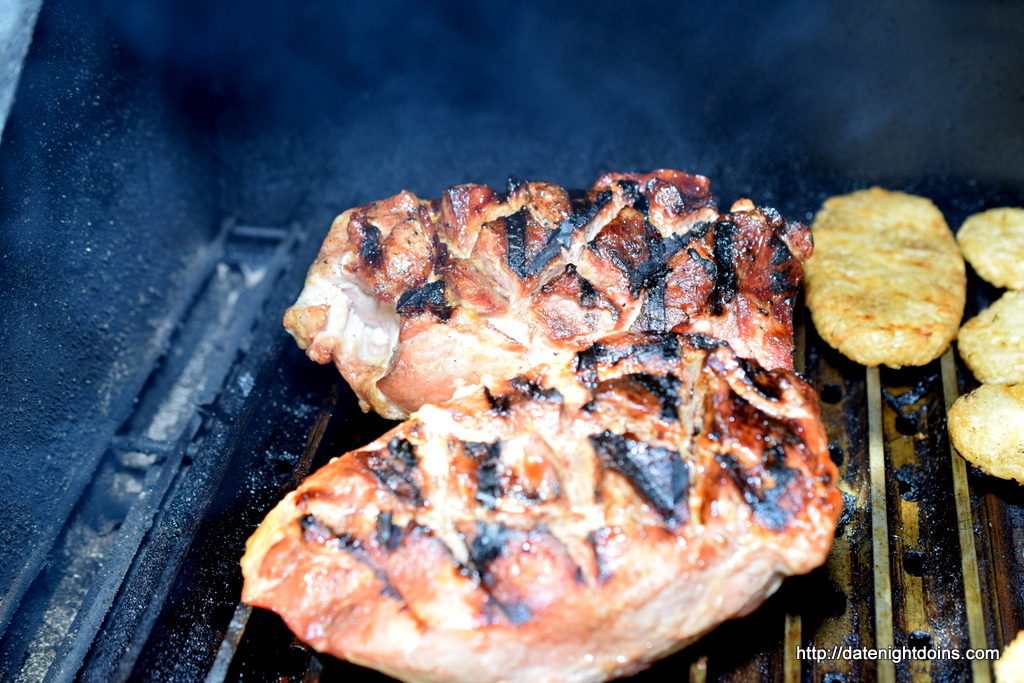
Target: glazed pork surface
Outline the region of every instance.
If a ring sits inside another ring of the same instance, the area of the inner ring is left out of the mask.
[[[408,192],[344,212],[334,222],[297,300],[284,317],[285,326],[313,361],[335,364],[359,397],[362,407],[394,419],[403,418],[424,404],[444,401],[460,390],[515,376],[538,364],[563,361],[603,336],[629,330],[701,333],[727,340],[740,356],[755,359],[768,368],[792,368],[792,304],[812,242],[807,228],[744,199],[734,204],[730,213],[718,215],[707,178],[666,169],[644,174],[612,173],[602,176],[588,192],[572,193],[551,183],[511,180],[503,193],[475,184],[450,187],[439,200],[423,200]]]
[[[750,612],[775,590],[784,576],[807,572],[825,561],[842,504],[813,390],[790,370],[765,370],[755,361],[742,359],[725,343],[702,335],[619,333],[574,353],[569,362],[537,367],[518,377],[421,410],[374,442],[331,461],[292,492],[270,513],[250,541],[243,562],[245,602],[276,611],[299,637],[317,649],[410,681],[597,681],[633,673],[690,642],[724,620]]]

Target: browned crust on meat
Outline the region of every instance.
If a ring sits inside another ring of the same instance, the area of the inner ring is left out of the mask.
[[[790,368],[792,298],[811,248],[805,226],[782,220],[776,212],[739,201],[731,213],[718,217],[707,179],[667,169],[644,174],[606,174],[587,192],[574,196],[555,184],[510,180],[504,194],[476,184],[451,187],[436,201],[422,200],[407,192],[345,212],[335,222],[307,278],[305,291],[285,315],[285,327],[316,362],[334,361],[365,405],[389,417],[402,417],[423,403],[445,401],[457,387],[472,385],[487,377],[504,378],[509,365],[522,368],[573,352],[606,335],[627,330],[669,330],[714,334],[730,341],[741,355],[755,358],[769,367]],[[474,357],[449,369],[448,382],[424,382],[415,355],[425,345],[407,343],[447,338],[451,354]],[[521,350],[516,360],[503,357],[513,346]],[[454,320],[462,324],[457,331],[444,331]]]
[[[724,343],[697,335],[622,334],[589,347],[567,365],[543,368],[437,407],[429,406],[370,445],[332,461],[279,503],[249,542],[243,563],[245,602],[278,611],[299,637],[319,649],[409,680],[601,680],[638,670],[726,619],[752,610],[789,574],[807,572],[822,562],[828,552],[841,503],[813,391],[789,370],[769,371],[737,357]]]

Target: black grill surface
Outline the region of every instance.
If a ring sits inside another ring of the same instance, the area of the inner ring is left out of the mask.
[[[384,431],[386,422],[363,414],[334,370],[313,365],[279,326],[335,213],[406,189],[433,198],[447,185],[478,181],[501,187],[508,174],[584,188],[604,171],[676,168],[708,175],[723,206],[743,195],[808,220],[825,197],[876,183],[933,197],[955,229],[970,212],[1024,202],[1024,4],[1001,1],[693,3],[260,3],[93,0],[44,2],[0,149],[0,677],[6,680],[166,680],[376,677],[305,648],[272,614],[238,604],[243,543],[269,508],[314,467]],[[967,647],[968,620],[942,397],[939,362],[918,371],[880,373],[896,642]],[[794,663],[783,643],[875,644],[871,528],[865,501],[853,496],[830,568],[791,581],[753,616],[725,625],[698,645],[656,666],[650,676],[851,680],[876,674],[874,664]],[[1021,490],[971,471],[968,478],[987,646],[1003,646],[1024,623],[1020,550],[1024,526]],[[807,329],[801,363],[823,396],[830,435],[851,491],[868,484],[865,370],[835,356]],[[981,670],[962,663],[896,665],[896,677],[956,680]],[[972,276],[971,315],[998,294]],[[959,390],[973,386],[961,367]]]

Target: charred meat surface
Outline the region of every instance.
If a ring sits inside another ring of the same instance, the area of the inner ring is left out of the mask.
[[[334,362],[366,408],[391,418],[403,418],[424,404],[446,401],[457,389],[515,376],[540,363],[566,358],[605,335],[625,331],[677,331],[710,334],[729,341],[741,356],[753,358],[769,368],[791,368],[793,296],[812,245],[805,226],[785,221],[772,209],[757,209],[748,199],[735,203],[730,213],[719,216],[706,178],[667,169],[644,174],[605,174],[587,193],[571,194],[555,184],[511,179],[504,193],[476,184],[446,189],[440,200],[422,200],[408,192],[347,211],[336,219],[307,278],[303,293],[285,315],[285,327],[316,362]]]
[[[776,589],[784,576],[810,571],[825,560],[842,505],[814,393],[789,370],[766,370],[737,356],[727,344],[700,335],[619,333],[575,354],[570,362],[537,367],[526,374],[440,405],[429,405],[371,444],[335,459],[287,496],[269,515],[248,543],[243,565],[245,602],[277,611],[298,636],[316,648],[407,680],[434,681],[560,680],[597,681],[636,672],[728,619],[751,611]]]

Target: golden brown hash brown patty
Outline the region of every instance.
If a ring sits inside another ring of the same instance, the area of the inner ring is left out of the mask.
[[[996,208],[969,217],[960,228],[957,238],[965,257],[979,275],[987,281],[997,286],[1018,290],[1024,289],[1024,208]]]
[[[959,351],[965,362],[978,380],[987,383],[1024,383],[1024,292],[1011,292],[1006,293],[988,308],[964,324],[959,333],[958,342]]]
[[[869,367],[883,364],[894,367],[923,365],[938,357],[955,337],[963,311],[966,293],[965,266],[954,238],[941,213],[928,199],[899,192],[873,188],[827,199],[811,227],[816,249],[806,264],[806,300],[819,333],[826,342],[850,358]]]
[[[957,399],[950,410],[948,417],[949,432],[954,446],[964,458],[991,475],[1024,483],[1024,384],[1011,385],[983,384],[977,389]]]

